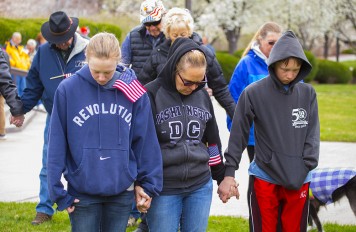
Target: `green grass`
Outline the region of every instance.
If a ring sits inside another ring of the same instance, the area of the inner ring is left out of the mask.
[[[328,141],[356,142],[356,85],[328,85],[313,85],[317,93],[319,108],[319,114],[321,129],[321,141]],[[35,215],[35,209],[36,203],[28,203],[0,202],[0,232],[15,232],[40,231],[53,232],[70,231],[70,223],[66,212],[57,212],[54,216],[52,221],[43,224],[39,226],[34,226],[30,223]],[[238,232],[248,232],[248,221],[242,218],[225,216],[211,216],[209,219],[208,232],[227,232],[231,231]],[[327,223],[323,225],[326,232],[352,232],[356,231],[356,226],[339,225]],[[130,232],[135,231],[135,227],[131,227],[126,230]]]
[[[6,202],[0,202],[0,232],[5,232],[66,232],[70,231],[70,223],[68,218],[68,214],[64,211],[55,213],[52,220],[43,224],[38,226],[34,226],[30,223],[35,215],[35,207],[37,203],[31,202],[22,203]],[[244,218],[228,216],[210,216],[207,232],[248,232],[248,221]],[[324,231],[329,232],[352,232],[356,231],[356,225],[337,225],[328,223],[324,225]],[[130,232],[135,231],[135,227],[130,227],[125,231]],[[312,231],[316,232],[316,230]]]
[[[321,136],[321,141],[356,142],[356,95],[356,85],[336,85],[327,84],[323,85],[313,85],[316,90],[319,108],[319,112]]]

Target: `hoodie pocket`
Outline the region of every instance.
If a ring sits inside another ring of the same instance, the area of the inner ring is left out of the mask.
[[[78,169],[68,175],[68,181],[78,192],[93,195],[111,196],[119,193],[127,189],[133,183],[134,179],[130,174],[128,168],[129,164],[128,157],[128,150],[112,149],[83,149],[83,157]]]
[[[275,180],[283,186],[288,189],[292,189],[296,190],[300,188],[304,182],[309,170],[305,165],[301,155],[288,155],[276,152],[272,152],[270,157],[271,159],[267,161],[258,162],[262,164],[262,169]]]

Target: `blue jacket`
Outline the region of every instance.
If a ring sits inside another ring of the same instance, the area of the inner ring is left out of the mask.
[[[110,196],[117,195],[128,189],[135,181],[144,188],[145,192],[151,196],[157,196],[162,188],[162,157],[156,134],[148,95],[144,93],[138,100],[133,103],[125,96],[123,92],[115,88],[111,84],[104,86],[99,85],[92,77],[88,65],[84,67],[74,75],[60,83],[55,95],[49,135],[48,158],[48,183],[51,200],[57,203],[59,210],[63,210],[72,204],[75,197],[86,195],[95,196]],[[121,79],[132,80],[136,78],[131,69],[124,69],[119,65],[119,72],[115,73],[113,80]],[[68,183],[68,192],[64,190],[63,186],[60,180],[62,172]]]
[[[74,74],[77,71],[84,65],[85,57],[85,49],[89,41],[76,34],[75,35],[75,44],[66,64],[58,51],[49,43],[46,43],[40,46],[34,58],[33,62],[26,78],[26,87],[22,96],[21,99],[24,105],[23,107],[24,113],[29,112],[38,102],[41,98],[47,112],[51,115],[53,104],[53,100],[55,92],[59,84],[65,77],[62,77],[54,79],[49,78],[70,73]]]
[[[239,62],[235,69],[230,81],[229,85],[229,89],[232,96],[236,104],[238,100],[241,93],[248,85],[265,77],[268,75],[268,69],[267,65],[263,59],[256,55],[256,53],[251,49]],[[254,134],[254,125],[250,129],[248,145],[255,145]],[[228,115],[227,120],[227,126],[230,131],[231,125],[232,122],[230,117]]]

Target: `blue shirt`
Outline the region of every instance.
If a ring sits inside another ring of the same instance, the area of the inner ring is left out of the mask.
[[[248,168],[249,175],[253,175],[260,179],[261,179],[270,183],[277,184],[279,184],[271,177],[259,167],[258,166],[255,161],[254,159],[250,164],[249,169]],[[311,180],[312,175],[311,172],[309,172],[304,182],[305,183],[310,182]]]

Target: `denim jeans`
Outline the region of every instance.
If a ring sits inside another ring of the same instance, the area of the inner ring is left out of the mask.
[[[49,196],[47,177],[47,157],[48,139],[49,135],[48,132],[50,121],[50,116],[51,115],[47,114],[46,122],[44,132],[44,140],[42,156],[42,166],[39,177],[40,179],[40,190],[39,197],[40,201],[36,207],[36,212],[39,212],[44,213],[49,215],[53,215],[54,213],[53,204]]]
[[[207,183],[200,188],[192,192],[175,195],[163,195],[153,198],[150,209],[148,210],[147,217],[147,221],[150,231],[151,232],[157,232],[178,231],[179,227],[181,232],[205,232],[207,227],[212,198],[213,184],[211,178]]]
[[[141,214],[138,210],[136,204],[135,200],[132,206],[132,209],[130,215],[134,217],[136,219],[140,218],[141,216]]]
[[[75,197],[81,201],[74,204],[75,208],[73,212],[69,215],[72,228],[72,232],[96,232],[100,231],[105,232],[125,232],[128,220],[134,199],[134,191],[126,191],[116,196],[110,196],[106,197],[102,196],[95,196]]]
[[[21,76],[16,76],[16,84],[18,92],[18,95],[21,97],[23,94],[23,92],[26,87],[26,81],[25,77]]]

